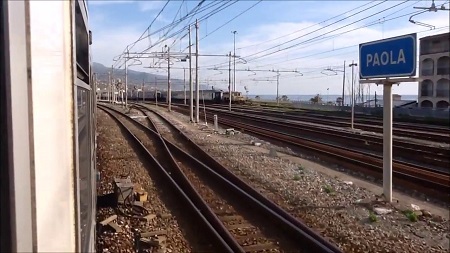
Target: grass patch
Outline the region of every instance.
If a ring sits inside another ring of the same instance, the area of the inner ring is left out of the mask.
[[[410,210],[406,210],[403,212],[406,217],[412,222],[417,222],[418,220],[418,216],[414,211]]]
[[[293,178],[294,181],[298,181],[302,178],[298,175],[295,175]]]
[[[372,212],[369,212],[369,217],[368,217],[370,222],[377,222],[378,221],[378,217]]]
[[[323,185],[323,189],[326,193],[330,193],[334,192],[333,188],[331,186],[327,185],[325,185],[324,187]]]

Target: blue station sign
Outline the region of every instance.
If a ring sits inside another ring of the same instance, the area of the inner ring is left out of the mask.
[[[398,77],[415,76],[416,72],[417,52],[417,35],[415,33],[406,35],[360,44],[359,47],[360,79]]]

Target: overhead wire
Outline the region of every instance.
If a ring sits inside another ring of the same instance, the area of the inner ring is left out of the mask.
[[[393,18],[389,19],[384,19],[405,9],[406,9],[420,1],[421,0],[419,0],[414,2],[414,3],[394,12],[383,17],[377,20],[359,27],[337,34],[335,34],[314,40],[309,41],[308,45],[300,48],[298,49],[303,49],[316,44],[312,44],[310,43],[321,41],[332,39],[349,32],[365,28],[382,23],[390,21],[407,16],[413,14],[420,12],[421,11],[416,11],[401,15],[402,16],[397,16]],[[271,64],[267,64],[263,66],[266,66]],[[335,50],[333,49],[334,50],[329,50],[331,51]]]
[[[200,41],[204,39],[217,31],[226,25],[233,21],[237,18],[244,14],[253,8],[257,5],[263,1],[261,0],[260,0],[248,8],[241,12],[237,15],[212,31],[200,39]]]
[[[363,27],[356,28],[346,32],[341,33],[337,35],[327,36],[330,37],[336,37],[343,34],[359,29],[361,29],[378,23],[379,22],[375,22],[375,23],[362,26]],[[321,35],[313,38],[300,43],[301,44],[305,44],[305,42],[311,42],[309,43],[315,42],[315,39],[319,38],[325,34]],[[369,17],[373,16],[385,11],[393,8],[401,4],[397,4],[397,5],[392,6],[389,8],[374,14],[370,15]],[[359,19],[361,20],[356,21],[345,26],[339,28],[332,31],[330,32],[333,32],[340,29],[360,21],[363,19]],[[267,55],[265,55],[260,57],[256,57],[252,59],[247,59],[247,62],[253,61],[256,59],[262,58],[263,57]],[[391,20],[402,17],[407,15],[409,14],[406,14],[392,19],[389,19]],[[212,66],[223,66],[224,62],[223,64],[218,64]],[[245,58],[256,54],[252,54],[244,57]],[[412,5],[410,5],[400,10],[405,9]],[[278,45],[273,47],[271,48],[274,48],[280,46]],[[273,64],[267,64],[263,66],[271,65]],[[386,16],[386,17],[391,15],[395,13],[393,13]],[[278,52],[278,51],[274,52],[268,55]],[[408,1],[404,1],[402,4],[407,2]],[[385,20],[384,22],[389,21],[390,20]],[[416,1],[414,4],[418,2],[420,1]],[[367,16],[366,18],[362,18],[364,19],[368,18]],[[377,5],[372,6],[373,7]]]
[[[314,69],[310,71],[301,71],[301,73],[307,76],[309,75],[307,74],[313,73],[324,70],[325,68],[330,67],[334,69],[341,69],[342,65],[336,64],[336,66],[331,66],[329,65],[321,67],[317,67],[303,68],[304,69]],[[344,49],[349,49],[357,46],[360,44],[356,44],[354,45],[348,46],[334,50],[324,51],[326,52],[320,52],[305,56],[297,58],[297,59],[304,58],[308,58],[322,54],[334,51],[336,51]],[[317,60],[324,59],[337,56],[354,54],[356,52],[344,52],[346,53],[335,55],[333,55],[325,57],[314,59]],[[303,77],[302,80],[321,78],[330,77],[323,75],[325,76],[311,77]],[[434,30],[435,31],[441,30],[450,28],[448,27],[450,26],[442,26],[444,27],[439,27]],[[419,31],[415,33],[423,33],[430,32],[430,30],[426,30],[424,31]],[[253,68],[259,68],[268,65],[265,65],[261,66],[257,66]],[[242,80],[247,80],[245,79],[239,79]],[[293,77],[298,77],[294,75]],[[311,63],[310,61],[307,63]],[[406,15],[401,15],[403,16],[407,15],[405,14]],[[296,59],[291,59],[294,60]]]
[[[237,0],[236,1],[226,2],[221,5],[208,13],[207,13],[197,20],[200,22],[205,20],[216,14],[221,11],[229,7],[238,2]],[[144,53],[165,41],[185,31],[188,26],[186,26],[168,36],[163,36],[165,37],[161,38],[156,42],[152,45],[145,49],[140,52],[139,54],[143,54]],[[123,63],[119,66],[121,67],[125,64]],[[200,12],[199,10],[197,13]],[[164,34],[167,35],[167,34],[168,33]],[[117,61],[116,64],[118,63]]]
[[[409,1],[407,0],[402,2],[383,10],[379,11],[375,13],[350,23],[323,34],[318,35],[312,38],[306,40],[286,47],[281,49],[276,50],[276,51],[264,54],[256,57],[252,59],[247,59],[247,61],[253,61],[253,60],[262,58],[280,52],[296,47],[312,40],[323,36],[330,33],[337,31],[361,21],[374,16],[391,9],[396,7]],[[247,57],[256,55],[262,52],[264,52],[277,47],[279,46],[275,46],[268,49],[246,56]],[[301,36],[299,37],[303,37],[308,34],[304,34],[306,35]],[[385,2],[384,0],[382,3]]]
[[[370,2],[357,7],[340,14],[337,15],[322,21],[306,27],[295,31],[278,37],[265,41],[259,43],[241,47],[236,48],[239,49],[243,49],[245,48],[257,46],[270,42],[283,38],[290,36],[294,34],[308,29],[313,27],[327,22],[336,18],[354,11],[372,3],[378,0],[374,0]]]
[[[350,30],[342,32],[338,34],[334,34],[311,42],[317,42],[321,40],[326,40],[338,37],[338,36],[354,31],[376,25],[380,23],[379,21],[377,21]],[[413,12],[394,17],[394,18],[383,20],[382,22],[386,22],[390,21],[407,16],[421,11],[416,11],[414,12]],[[308,57],[303,56],[298,58],[293,58],[279,62],[262,65],[265,66],[272,65],[281,63],[298,59],[310,57],[309,56]],[[326,51],[311,55],[312,56],[328,52],[331,52],[342,49],[353,47],[354,46],[349,46],[341,48],[335,49],[334,49]],[[311,46],[313,44],[308,44],[308,45],[300,48],[298,49],[303,49]]]
[[[146,36],[141,35],[137,40],[132,43],[126,46],[129,46],[133,44],[136,44],[141,41],[166,29],[177,25],[186,19],[204,11],[216,5],[220,4],[220,2],[212,2],[202,7],[203,2],[206,0],[202,0],[188,13],[183,17],[178,20],[174,23],[171,23],[163,27],[158,29],[154,32],[150,33]],[[121,60],[121,58],[126,51],[127,49],[126,47],[119,56],[118,60]],[[146,30],[143,34],[148,30],[146,28]]]
[[[271,66],[270,65],[278,64],[289,61],[294,60],[304,59],[323,54],[335,51],[339,51],[340,50],[354,48],[359,46],[359,44],[355,44],[353,45],[344,47],[333,50],[323,51],[325,52],[320,52],[301,57],[295,58],[281,62],[278,62],[273,64],[269,64],[263,65],[256,67],[255,68]],[[320,60],[327,59],[332,57],[349,55],[351,54],[355,54],[355,50],[351,52],[346,52],[338,54],[331,55],[324,57],[318,58],[313,59],[315,60]],[[445,27],[440,27],[433,30],[434,31],[448,29],[450,26],[443,26]],[[426,31],[420,31],[416,33],[421,33],[430,32],[430,30],[424,30]],[[342,68],[342,66],[338,66],[335,68]],[[308,61],[309,64],[312,61]],[[306,72],[301,72],[304,73]]]
[[[145,30],[139,38],[138,40],[142,38],[145,34],[146,32],[150,30],[150,29],[153,24],[161,14],[164,10],[170,1],[171,0],[167,0],[167,2],[165,4],[155,17],[150,24]],[[135,42],[130,45],[129,44],[130,49],[134,47],[134,45],[138,42]],[[127,47],[128,49],[128,46]]]
[[[226,2],[224,3],[215,9],[201,17],[199,20],[199,22],[204,20],[204,19],[208,18],[213,15],[222,10],[232,5],[233,3],[230,4]],[[169,38],[170,38],[179,34],[187,28],[189,26],[184,26],[183,28],[172,34],[168,37]],[[155,44],[161,43],[161,42],[168,38],[166,38],[165,39],[156,43]],[[194,14],[198,14],[201,12],[199,11]],[[234,1],[235,4],[238,1]],[[150,47],[150,48],[154,46],[154,45]],[[147,50],[142,50],[144,51],[148,50],[146,49]],[[189,24],[192,25],[194,24]]]
[[[230,2],[226,2],[221,6],[220,6],[214,10],[209,13],[205,14],[205,15],[198,19],[199,23],[205,20],[223,10],[238,2],[237,0],[236,1]],[[183,27],[177,31],[170,35],[165,37],[164,39],[161,39],[157,42],[152,45],[146,49],[142,50],[141,53],[144,53],[152,48],[168,39],[169,39],[181,33],[187,29],[188,27],[189,26],[184,26],[186,27]]]
[[[260,51],[259,52],[244,56],[243,58],[247,58],[258,54],[272,49],[288,43],[306,36],[321,30],[332,25],[337,23],[354,16],[372,8],[373,8],[387,1],[388,0],[384,0],[371,6],[346,17],[343,18],[329,24],[325,26],[312,31],[300,36],[282,43],[271,47],[267,49]],[[336,17],[344,15],[350,11],[346,12],[341,14],[336,16]],[[223,62],[225,63],[221,63],[218,65],[222,66],[228,62]],[[327,19],[321,22],[322,23],[331,19]],[[368,4],[375,2],[373,1]]]
[[[360,44],[355,44],[353,45],[344,47],[332,50],[325,51],[312,54],[305,56],[299,57],[295,59],[290,59],[293,60],[304,59],[319,55],[324,54],[331,52],[338,51],[346,49],[350,49],[358,46]],[[302,68],[303,70],[314,69],[311,71],[301,71],[301,73],[306,75],[312,73],[320,71],[328,67],[332,67],[334,69],[341,69],[342,67],[341,65],[337,64],[334,66],[330,66],[330,65],[319,67],[312,67]],[[324,57],[319,58],[315,58],[314,61],[316,60],[320,60],[338,56],[350,55],[356,53],[353,51],[351,52],[346,52],[338,54],[331,55]],[[442,26],[444,27],[439,27],[433,30],[433,31],[437,31],[441,30],[448,29],[450,26]],[[211,66],[207,65],[209,66],[199,66],[201,67],[198,69],[207,70]],[[252,67],[255,68],[255,69],[270,65],[274,65],[272,64],[265,64],[267,65],[263,65]],[[422,33],[430,32],[430,30],[426,30],[424,31],[415,32],[419,34]],[[275,63],[273,64],[278,64],[283,62],[278,62],[280,63]],[[310,79],[308,78],[302,77],[304,78],[302,79]],[[309,64],[312,61],[308,61]],[[227,73],[223,73],[224,75]],[[327,76],[322,76],[325,77]]]
[[[327,36],[328,39],[333,38],[339,36],[339,34],[335,34],[333,35]],[[207,15],[203,16],[207,18],[208,18],[213,15],[215,14],[215,13],[209,16]],[[254,62],[256,60],[254,59],[259,59],[257,58],[255,58],[250,61]],[[192,19],[195,16],[193,15],[189,17]],[[176,33],[178,35],[182,33],[182,30],[181,33],[177,33],[178,31],[174,33]],[[175,26],[174,27],[173,25],[171,30],[173,30]],[[344,33],[352,31],[352,30],[344,32]],[[389,20],[384,20],[384,22],[389,21]],[[333,51],[337,51],[335,50],[331,50],[328,52]],[[376,24],[380,23],[378,22],[374,23]],[[365,27],[369,26],[369,24],[365,26]],[[211,33],[207,35],[207,36],[211,35]],[[407,14],[406,14],[402,16],[409,15]],[[323,52],[319,54],[326,53],[324,52]],[[222,27],[227,24],[227,23],[222,26]],[[217,30],[221,28],[220,26]],[[203,40],[206,36],[202,38]],[[384,18],[389,16],[390,15],[384,17]],[[289,59],[292,60],[296,60],[294,59]],[[347,47],[345,48],[349,48],[351,47]],[[307,57],[303,57],[301,58],[305,58]],[[392,15],[394,14],[389,14]],[[395,17],[398,18],[400,17]],[[274,53],[276,52],[271,52]],[[407,2],[406,0],[405,2]],[[391,20],[393,19],[389,19]],[[231,22],[230,20],[229,22]],[[174,23],[173,21],[172,23]],[[188,23],[190,23],[189,21]],[[374,25],[373,23],[372,25]],[[186,25],[185,27],[187,27]],[[360,27],[359,29],[361,29]],[[214,30],[213,32],[215,32]],[[331,32],[333,32],[332,30]],[[328,34],[327,32],[326,34]],[[341,34],[343,34],[342,32]],[[302,43],[304,43],[303,41]],[[284,50],[286,50],[285,48]],[[259,58],[261,58],[260,56]]]

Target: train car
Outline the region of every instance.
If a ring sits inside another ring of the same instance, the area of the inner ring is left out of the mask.
[[[207,104],[217,103],[221,103],[223,99],[223,92],[219,90],[200,90],[199,95],[200,102],[203,103],[203,101]],[[179,103],[185,102],[184,101],[185,94],[184,91],[172,91],[171,94],[171,98],[172,102]],[[163,91],[161,97],[161,101],[166,101],[167,93],[167,91]],[[186,91],[186,100],[190,100],[190,96],[189,91]],[[194,93],[194,102],[195,100],[195,91]]]
[[[245,98],[244,95],[243,97],[241,92],[231,92],[231,102],[234,103],[239,104],[243,104],[245,102]],[[229,92],[224,92],[223,95],[223,99],[221,100],[225,103],[228,103],[230,98]]]
[[[1,80],[0,85],[0,136],[1,143],[0,158],[0,194],[2,206],[0,213],[0,252],[95,252],[96,179],[95,128],[96,90],[91,73],[91,60],[90,47],[92,40],[88,19],[87,3],[83,0],[68,0],[66,1],[1,1],[0,22],[0,61]]]

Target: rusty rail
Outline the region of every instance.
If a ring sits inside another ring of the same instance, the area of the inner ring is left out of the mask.
[[[178,167],[176,163],[173,159],[172,153],[183,156],[184,158],[189,159],[201,169],[208,173],[213,178],[227,185],[227,189],[233,190],[237,195],[247,203],[251,204],[259,213],[264,213],[282,227],[289,232],[289,236],[293,236],[303,248],[317,252],[341,252],[341,250],[316,233],[297,221],[286,213],[280,216],[280,208],[275,205],[261,195],[257,197],[247,191],[252,188],[241,181],[235,181],[222,175],[217,172],[217,168],[212,169],[207,165],[200,161],[200,159],[205,159],[207,156],[193,157],[160,135],[135,120],[130,119],[135,125],[149,134],[158,136],[162,141],[163,146],[167,148],[169,154],[174,162],[174,167]],[[212,213],[215,218],[205,213],[205,218],[209,220],[212,219],[216,221],[210,223],[212,227],[223,227],[216,233],[222,236],[223,240],[232,248],[234,252],[243,252],[243,248],[238,243],[221,224],[218,218]],[[191,196],[195,190],[190,184],[181,170],[177,169],[169,172],[176,174],[174,176],[175,181],[183,181],[178,183],[185,191],[187,196]],[[205,201],[199,201],[195,199],[191,201],[195,204]],[[202,214],[208,206],[201,206]],[[260,201],[262,197],[265,201]]]
[[[325,158],[331,158],[335,162],[350,164],[356,170],[367,168],[363,171],[370,171],[379,177],[382,171],[382,159],[377,157],[369,156],[365,153],[334,146],[310,140],[303,140],[297,137],[265,128],[234,121],[229,119],[219,118],[219,123],[225,125],[239,129],[242,129],[248,132],[295,146],[320,154]],[[450,189],[450,177],[447,175],[429,171],[409,164],[393,162],[393,174],[395,178],[410,182],[414,182],[426,188],[431,188],[442,195],[442,192],[448,193]],[[176,108],[173,109],[185,113],[185,108]],[[211,120],[211,116],[206,117]]]

